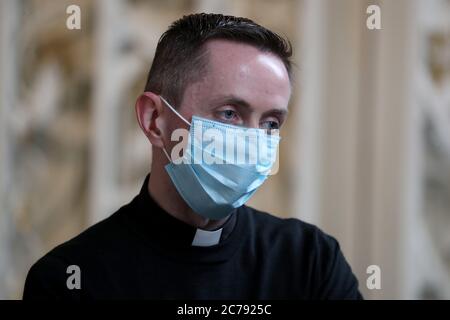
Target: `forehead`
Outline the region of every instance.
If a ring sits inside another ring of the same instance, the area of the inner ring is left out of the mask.
[[[288,102],[291,90],[289,77],[286,69],[281,59],[275,55],[269,52],[264,52],[255,47],[250,45],[227,40],[211,40],[206,45],[208,63],[206,75],[202,80],[188,87],[186,91],[191,91],[188,95],[205,98],[220,95],[231,95],[239,97],[247,101],[252,104],[259,105],[269,104],[281,107],[287,107]]]

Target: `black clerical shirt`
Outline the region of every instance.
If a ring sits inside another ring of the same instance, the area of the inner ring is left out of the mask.
[[[337,241],[314,226],[296,219],[281,219],[246,206],[236,209],[222,228],[217,243],[210,245],[194,245],[198,229],[171,216],[156,204],[147,191],[148,175],[140,192],[132,201],[104,220],[96,224],[72,239],[56,247],[35,263],[29,271],[24,288],[23,299],[127,299],[131,298],[158,299],[358,299],[362,298],[358,290],[358,283],[343,255]],[[74,275],[79,276],[79,286],[74,286]]]

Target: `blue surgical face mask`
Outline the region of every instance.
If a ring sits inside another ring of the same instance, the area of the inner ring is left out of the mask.
[[[269,134],[263,129],[245,128],[194,116],[191,123],[182,117],[162,96],[162,101],[179,117],[190,126],[187,145],[184,149],[183,156],[174,163],[164,147],[163,149],[170,162],[165,168],[178,192],[193,211],[207,218],[217,220],[225,217],[238,207],[245,204],[267,178],[276,159],[280,136]]]

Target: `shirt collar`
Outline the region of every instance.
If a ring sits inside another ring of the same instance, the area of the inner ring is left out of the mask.
[[[148,189],[148,184],[150,175],[148,173],[141,188],[139,195],[134,199],[137,206],[137,214],[139,219],[142,223],[142,227],[147,228],[148,235],[154,240],[159,242],[164,245],[180,247],[198,246],[203,247],[214,246],[225,240],[232,232],[236,223],[236,213],[233,211],[227,221],[219,229],[210,231],[201,229],[190,225],[174,217],[160,207],[149,194]]]

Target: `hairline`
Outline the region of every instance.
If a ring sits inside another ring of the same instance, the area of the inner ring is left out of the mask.
[[[207,74],[209,70],[210,60],[210,50],[207,46],[212,42],[217,41],[223,41],[238,44],[242,44],[253,47],[262,53],[270,54],[280,60],[288,76],[290,85],[292,86],[291,72],[286,66],[282,58],[277,54],[271,50],[242,40],[236,39],[231,39],[225,38],[218,36],[220,37],[213,37],[206,39],[204,43],[199,46],[193,56],[193,60],[199,60],[201,67],[198,74],[191,78],[188,76],[182,76],[182,80],[187,83],[182,83],[179,89],[181,92],[173,93],[177,96],[171,98],[176,101],[178,105],[181,105],[184,99],[185,94],[189,86],[197,83],[201,81]]]

